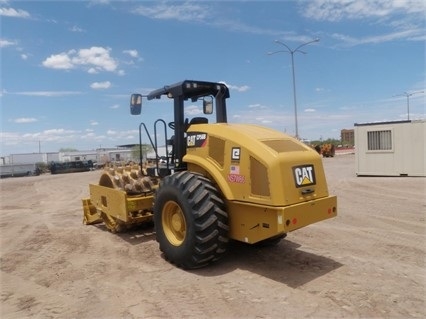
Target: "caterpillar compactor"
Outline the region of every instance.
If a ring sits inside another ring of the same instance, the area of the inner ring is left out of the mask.
[[[198,268],[220,259],[226,251],[230,239],[252,244],[259,243],[276,243],[288,233],[316,222],[335,217],[337,213],[337,197],[329,195],[321,158],[317,152],[296,139],[273,129],[251,124],[232,124],[227,121],[226,102],[230,95],[227,86],[222,83],[186,80],[153,91],[146,96],[134,93],[131,97],[130,113],[136,115],[141,113],[143,98],[155,100],[167,97],[173,101],[173,108],[158,113],[173,112],[174,121],[167,123],[161,118],[154,123],[154,134],[150,135],[144,122],[139,127],[141,147],[143,128],[156,155],[156,161],[149,163],[141,156],[139,165],[106,168],[101,176],[98,185],[90,184],[90,197],[83,199],[85,225],[104,222],[107,228],[113,232],[121,231],[133,225],[154,222],[156,239],[166,259],[184,269]],[[202,111],[204,115],[185,119],[185,108]],[[161,135],[164,140],[160,147],[166,148],[167,155],[160,160],[158,139]],[[158,111],[165,103],[153,103]],[[198,109],[194,107],[194,103],[199,103]]]

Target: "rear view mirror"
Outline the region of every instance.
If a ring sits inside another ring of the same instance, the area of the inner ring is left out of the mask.
[[[138,115],[141,113],[142,103],[142,95],[140,94],[133,94],[131,95],[130,106],[130,111],[131,115]]]
[[[213,98],[210,96],[203,98],[203,113],[206,114],[212,114],[213,112]]]

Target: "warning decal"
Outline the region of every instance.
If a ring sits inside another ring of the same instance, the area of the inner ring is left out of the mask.
[[[313,165],[302,165],[304,166],[299,166],[293,167],[293,173],[295,181],[296,187],[302,187],[306,186],[315,185],[316,183],[314,167]]]

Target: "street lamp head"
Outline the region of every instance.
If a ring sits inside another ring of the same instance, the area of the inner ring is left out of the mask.
[[[274,43],[282,45],[287,47],[287,45],[281,41],[279,40],[274,40]]]

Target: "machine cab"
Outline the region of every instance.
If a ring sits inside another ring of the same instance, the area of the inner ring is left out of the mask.
[[[165,96],[173,100],[173,121],[168,123],[169,128],[174,129],[173,144],[173,154],[174,162],[178,164],[178,169],[185,169],[185,165],[182,160],[186,152],[187,143],[186,138],[186,131],[191,124],[195,124],[206,123],[205,118],[209,118],[208,122],[227,123],[226,100],[229,96],[229,90],[225,84],[212,82],[186,80],[152,91],[148,95],[136,94],[132,94],[130,101],[130,111],[132,115],[137,115],[141,114],[143,96],[148,100],[159,99]],[[190,120],[185,117],[185,102],[197,102],[202,100],[202,105],[203,117],[196,116]],[[155,147],[154,143],[150,143]]]

